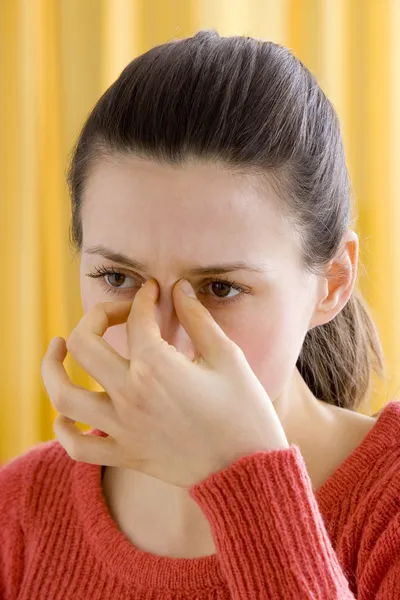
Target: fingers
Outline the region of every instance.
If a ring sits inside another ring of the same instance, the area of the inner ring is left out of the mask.
[[[209,366],[217,367],[232,363],[232,356],[240,353],[240,349],[223,331],[203,304],[195,297],[191,297],[185,294],[180,288],[179,282],[173,287],[173,295],[175,310],[180,321],[191,340],[197,352]]]
[[[178,281],[173,290],[174,305],[179,319],[193,343],[197,352],[205,362],[215,367],[232,364],[232,357],[240,354],[241,350],[224,332],[215,321],[210,313],[197,299],[188,296],[182,292]],[[158,296],[158,285],[156,281],[150,279],[136,294],[127,322],[128,340],[131,361],[136,357],[140,357],[145,348],[156,348],[166,344],[161,336],[156,314],[156,307]]]
[[[129,370],[129,361],[117,353],[102,337],[109,327],[126,322],[133,302],[129,301],[107,302],[99,303],[92,307],[82,318],[75,329],[71,333],[67,340],[67,349],[84,369],[88,373],[110,394],[122,385]]]
[[[72,459],[78,461],[94,464],[109,466],[118,466],[117,443],[112,437],[105,437],[84,433],[63,415],[57,415],[53,427],[57,439]]]
[[[140,449],[137,453],[137,456],[127,455],[119,445],[117,441],[111,437],[104,437],[81,431],[64,415],[57,415],[53,425],[54,431],[59,442],[73,460],[99,465],[120,467],[132,469],[144,472],[143,468],[146,464],[146,461],[139,457]]]
[[[57,337],[49,347],[41,363],[41,371],[44,384],[52,404],[57,411],[76,421],[86,424],[106,432],[115,436],[116,419],[115,410],[109,398],[105,392],[92,392],[71,382],[63,364],[67,351],[64,338]]]
[[[152,346],[156,344],[166,344],[165,340],[162,339],[156,315],[157,308],[156,306],[159,292],[156,280],[148,280],[139,290],[136,294],[130,312],[127,322],[128,342],[131,362],[142,353],[145,347]]]

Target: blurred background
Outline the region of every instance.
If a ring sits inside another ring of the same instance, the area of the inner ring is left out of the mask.
[[[0,251],[4,261],[1,291],[0,402],[0,464],[37,443],[54,438],[52,425],[55,415],[42,382],[40,364],[52,336],[67,337],[83,315],[79,287],[79,264],[72,257],[67,241],[70,212],[65,176],[70,150],[88,112],[129,61],[149,48],[173,38],[187,36],[202,28],[214,28],[222,35],[248,35],[280,43],[290,48],[314,74],[339,113],[358,215],[357,230],[361,243],[358,285],[369,303],[383,343],[389,377],[388,381],[376,381],[367,414],[373,414],[394,397],[400,397],[400,0],[0,0]],[[101,390],[68,354],[64,364],[74,383]]]

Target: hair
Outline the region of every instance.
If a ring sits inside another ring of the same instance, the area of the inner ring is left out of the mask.
[[[243,36],[222,37],[215,31],[202,30],[191,37],[173,40],[153,48],[131,61],[97,102],[87,118],[72,150],[67,176],[72,208],[70,239],[73,250],[79,253],[82,247],[81,205],[86,181],[98,160],[131,154],[178,167],[191,158],[216,162],[222,167],[259,176],[261,181],[272,182],[279,195],[280,208],[297,230],[302,265],[311,273],[326,276],[328,266],[340,250],[342,238],[351,223],[351,191],[338,118],[334,108],[304,64],[282,45]],[[374,371],[382,378],[385,374],[383,353],[378,334],[366,302],[355,287],[351,296],[340,312],[328,323],[313,328],[307,332],[296,365],[313,394],[323,402],[353,410],[358,409],[370,390]]]

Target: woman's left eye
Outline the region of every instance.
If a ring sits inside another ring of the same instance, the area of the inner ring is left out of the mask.
[[[224,280],[217,278],[208,281],[202,289],[209,287],[211,290],[214,298],[218,300],[223,302],[225,298],[229,301],[235,299],[239,297],[244,293],[249,293],[236,282]],[[233,295],[230,294],[234,291]]]

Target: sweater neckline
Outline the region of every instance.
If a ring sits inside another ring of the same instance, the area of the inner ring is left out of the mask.
[[[125,580],[127,584],[154,590],[185,590],[190,591],[220,588],[227,585],[222,572],[217,554],[193,558],[184,558],[160,556],[137,548],[124,534],[113,519],[108,509],[101,484],[102,465],[97,465],[76,461],[73,472],[73,493],[84,535],[89,541],[95,555],[99,557],[111,575],[116,575]],[[104,437],[108,435],[97,429],[93,429],[88,433]]]
[[[211,589],[226,586],[217,554],[194,558],[183,558],[160,556],[138,549],[118,528],[107,507],[101,484],[102,466],[76,461],[74,467],[73,487],[74,497],[84,533],[93,548],[93,552],[101,559],[111,575],[116,574],[129,584],[148,589],[190,590]],[[355,476],[359,476],[363,465],[372,464],[377,446],[381,450],[392,442],[388,428],[396,423],[396,434],[400,418],[400,402],[395,400],[388,403],[382,410],[377,418],[376,422],[353,452],[339,465],[326,482],[321,485],[314,493],[321,511],[328,510],[332,497],[336,500],[348,484],[355,481]],[[107,434],[97,429],[92,429],[88,433],[105,437]]]

